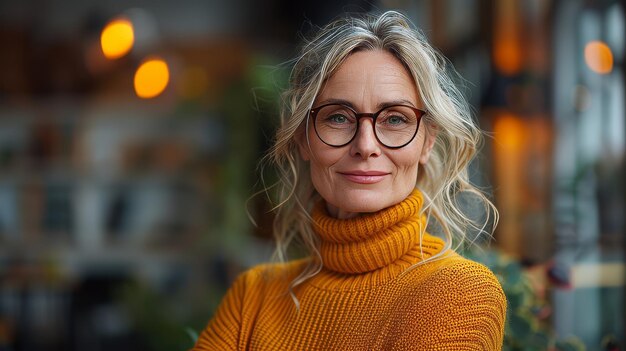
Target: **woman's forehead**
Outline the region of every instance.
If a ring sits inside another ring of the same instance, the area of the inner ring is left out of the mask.
[[[316,104],[329,99],[336,99],[348,101],[357,108],[370,108],[391,101],[398,101],[402,100],[410,102],[414,107],[418,105],[419,99],[417,89],[411,76],[402,63],[393,55],[385,51],[376,50],[359,51],[350,55],[326,81],[316,99]]]

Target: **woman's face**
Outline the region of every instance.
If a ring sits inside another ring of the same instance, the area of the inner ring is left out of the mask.
[[[405,199],[415,187],[419,164],[426,164],[436,136],[427,130],[426,125],[423,120],[414,139],[407,145],[399,149],[390,149],[380,144],[375,137],[371,118],[362,118],[355,138],[347,145],[340,147],[328,146],[317,137],[310,120],[308,135],[309,143],[305,140],[300,140],[299,146],[301,157],[310,163],[311,178],[315,189],[326,201],[329,213],[338,218],[349,218],[363,212],[374,212],[398,203]],[[414,81],[400,61],[388,52],[376,50],[354,52],[325,83],[312,106],[316,107],[330,102],[343,101],[352,105],[358,113],[373,113],[378,111],[378,107],[387,103],[400,101],[404,104],[423,109]]]

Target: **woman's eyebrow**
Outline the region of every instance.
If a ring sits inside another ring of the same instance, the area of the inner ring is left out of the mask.
[[[415,108],[415,104],[411,101],[406,99],[397,99],[399,100],[395,100],[383,102],[379,103],[376,108],[379,110],[390,106],[399,105],[407,105],[411,106]]]
[[[318,103],[318,105],[335,104],[339,104],[347,106],[354,109],[355,108],[353,104],[350,101],[342,99],[338,99],[330,98],[331,99],[326,99]]]
[[[399,99],[395,100],[387,101],[379,103],[376,107],[378,110],[383,109],[390,106],[399,105],[408,105],[416,108],[415,103],[407,99]],[[355,109],[354,104],[347,100],[341,99],[329,98],[331,99],[326,99],[318,103],[318,105],[335,104],[339,104],[347,106],[351,108]]]

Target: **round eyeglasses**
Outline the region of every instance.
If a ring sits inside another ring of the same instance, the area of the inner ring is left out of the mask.
[[[427,111],[404,105],[396,105],[388,106],[375,113],[358,113],[350,107],[342,104],[331,103],[314,108],[310,110],[310,116],[313,120],[315,132],[321,141],[330,146],[341,147],[350,143],[356,137],[359,127],[360,118],[372,118],[375,137],[384,147],[395,149],[404,147],[412,141],[417,133],[421,119]]]

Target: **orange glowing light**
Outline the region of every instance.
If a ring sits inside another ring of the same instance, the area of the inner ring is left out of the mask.
[[[497,69],[502,73],[506,75],[514,75],[520,72],[523,64],[522,59],[522,51],[520,46],[516,39],[514,38],[503,37],[496,40],[494,51],[494,63]]]
[[[523,36],[523,28],[520,17],[521,9],[521,3],[517,0],[501,0],[495,2],[495,27],[499,29],[494,32],[494,44],[492,54],[494,65],[498,72],[504,75],[512,76],[520,73],[524,67]]]
[[[585,61],[588,67],[593,71],[600,74],[607,74],[611,72],[613,67],[613,55],[610,49],[607,44],[601,41],[590,41],[585,47],[584,51],[584,55]]]
[[[136,94],[141,98],[152,98],[157,96],[162,93],[169,83],[169,69],[167,64],[164,60],[157,58],[153,58],[145,61],[140,65],[135,74],[134,79],[134,86]]]
[[[101,34],[101,49],[107,59],[117,59],[127,54],[132,49],[134,42],[134,31],[132,23],[128,20],[122,18],[113,20],[106,25]]]
[[[521,119],[511,114],[504,113],[496,119],[494,129],[495,137],[497,144],[509,150],[520,150],[524,145],[526,137],[526,129],[524,124]]]

